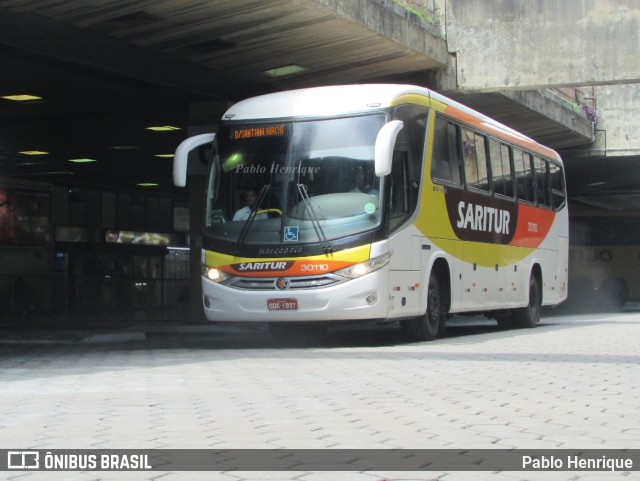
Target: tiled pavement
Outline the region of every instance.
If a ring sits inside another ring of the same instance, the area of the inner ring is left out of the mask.
[[[398,330],[387,328],[334,332],[326,341],[279,345],[260,329],[240,327],[139,328],[109,333],[82,332],[18,336],[0,332],[0,447],[10,449],[130,449],[345,448],[423,448],[487,449],[508,448],[640,448],[640,313],[546,318],[536,330],[498,331],[492,324],[454,328],[451,337],[429,343],[404,343]],[[577,480],[640,479],[640,473],[572,472],[208,472],[156,472],[0,472],[0,479],[53,480],[204,479],[208,480],[293,479],[304,481],[361,481],[428,479],[457,480]]]

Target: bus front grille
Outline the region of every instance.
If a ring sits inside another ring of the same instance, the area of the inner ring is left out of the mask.
[[[345,279],[341,277],[329,274],[330,275],[304,277],[268,278],[257,278],[235,277],[226,283],[227,286],[246,290],[279,290],[302,289],[309,289],[325,287],[343,282]],[[280,279],[286,280],[286,287],[283,289],[278,287],[276,282]]]

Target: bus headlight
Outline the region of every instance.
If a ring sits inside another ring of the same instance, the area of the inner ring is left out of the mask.
[[[390,252],[363,262],[335,271],[335,274],[346,277],[350,279],[354,279],[375,271],[385,266],[389,262],[391,255]]]
[[[209,267],[205,265],[201,265],[201,269],[202,275],[212,281],[219,283],[224,281],[233,276],[227,273],[216,268]]]

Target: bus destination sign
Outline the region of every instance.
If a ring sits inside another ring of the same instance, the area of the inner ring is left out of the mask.
[[[276,125],[270,125],[255,127],[237,128],[232,130],[232,135],[234,140],[279,136],[285,135],[285,128],[284,124],[278,124]]]

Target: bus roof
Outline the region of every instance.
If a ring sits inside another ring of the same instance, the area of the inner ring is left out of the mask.
[[[363,84],[358,85],[326,86],[272,93],[240,101],[227,110],[223,118],[237,120],[261,119],[299,117],[313,117],[374,111],[382,107],[390,106],[396,97],[406,94],[416,94],[429,97],[430,91],[425,88],[403,85],[381,84]]]
[[[508,141],[513,142],[552,158],[561,160],[557,153],[519,132],[487,116],[445,96],[423,87],[398,84],[356,84],[352,85],[326,86],[279,92],[250,98],[240,101],[229,108],[223,116],[223,120],[261,120],[282,118],[331,116],[370,112],[397,104],[397,99],[405,95],[418,95],[442,103],[447,107],[445,113]]]

